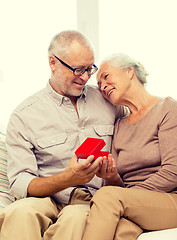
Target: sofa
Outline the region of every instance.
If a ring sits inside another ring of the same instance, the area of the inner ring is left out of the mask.
[[[9,185],[7,175],[7,154],[5,144],[5,134],[1,132],[0,133],[0,210],[10,204],[14,201],[14,197],[9,193]],[[138,237],[138,240],[177,240],[177,228],[173,228],[175,229],[171,229],[158,231],[147,232],[142,234]]]

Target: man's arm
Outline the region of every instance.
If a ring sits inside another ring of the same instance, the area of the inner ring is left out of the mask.
[[[61,172],[61,169],[58,169],[58,174],[57,172],[52,176],[47,177],[43,177],[39,176],[39,172],[34,146],[32,142],[28,133],[28,128],[18,115],[13,114],[8,124],[6,142],[7,146],[8,158],[8,177],[9,179],[11,192],[17,199],[26,197],[27,196],[39,196],[39,197],[52,195],[71,186],[80,185],[87,183],[93,178],[99,167],[99,163],[101,162],[102,158],[100,158],[92,164],[91,163],[93,160],[93,156],[91,156],[82,163],[78,163],[76,155],[72,158],[67,168]]]
[[[50,177],[38,177],[34,179],[29,183],[27,191],[28,192],[28,196],[37,196],[41,197],[53,195],[58,192],[67,188],[70,187],[77,185],[82,185],[89,182],[93,178],[95,174],[98,170],[101,162],[103,158],[101,157],[98,158],[94,161],[93,162],[94,157],[93,155],[89,156],[86,160],[80,163],[78,163],[76,155],[74,155],[65,171],[63,172]]]

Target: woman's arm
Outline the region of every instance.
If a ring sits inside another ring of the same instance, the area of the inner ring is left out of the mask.
[[[150,176],[148,179],[141,183],[137,184],[134,188],[142,188],[156,191],[165,192],[170,192],[174,190],[177,190],[177,102],[172,100],[170,100],[168,107],[164,113],[164,115],[158,127],[158,142],[161,160],[161,165],[158,171]]]

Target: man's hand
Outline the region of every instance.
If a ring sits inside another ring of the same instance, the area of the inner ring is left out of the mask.
[[[66,170],[66,172],[70,173],[70,175],[73,185],[79,185],[87,183],[91,180],[98,171],[99,169],[100,163],[102,162],[103,158],[104,157],[100,157],[93,161],[94,157],[95,156],[91,155],[85,160],[79,163],[76,155],[74,155],[69,164]]]

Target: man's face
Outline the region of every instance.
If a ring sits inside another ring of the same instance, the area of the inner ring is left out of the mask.
[[[90,77],[86,71],[83,75],[79,76],[75,76],[72,70],[68,68],[59,61],[53,56],[52,55],[55,66],[51,80],[51,85],[56,92],[64,96],[66,96],[70,98],[72,97],[76,97],[80,96],[82,92],[85,85]],[[76,42],[74,42],[70,48],[69,55],[67,58],[61,58],[66,63],[73,68],[83,68],[92,67],[94,63],[94,53],[88,48],[81,45]],[[56,52],[57,57],[59,57]]]

